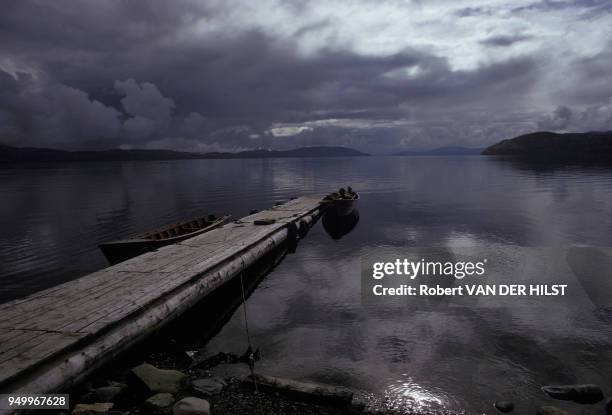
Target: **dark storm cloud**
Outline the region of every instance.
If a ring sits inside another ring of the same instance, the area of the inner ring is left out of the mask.
[[[548,12],[572,8],[587,9],[592,9],[601,11],[610,10],[610,2],[607,0],[541,0],[529,4],[514,8],[513,12],[532,11],[541,11]]]
[[[465,69],[452,67],[448,57],[422,49],[405,47],[390,53],[365,53],[331,44],[306,53],[300,49],[304,42],[334,28],[337,23],[330,17],[292,26],[289,35],[282,36],[235,19],[233,6],[184,0],[172,2],[152,1],[7,1],[0,17],[0,81],[3,91],[0,101],[0,141],[12,144],[82,148],[87,147],[164,147],[194,150],[234,149],[258,147],[287,147],[306,144],[347,144],[369,149],[435,141],[441,142],[487,140],[484,133],[499,136],[523,129],[526,122],[489,121],[524,103],[526,94],[540,81],[543,58],[536,55],[520,54]],[[493,36],[482,42],[489,46],[518,46],[528,40],[526,36]],[[490,8],[467,8],[460,15],[492,14]],[[294,129],[296,133],[273,137],[274,128]],[[600,62],[582,62],[594,71],[609,58],[603,55]],[[290,7],[296,13],[307,13],[307,5],[300,3]],[[393,129],[376,122],[388,120]],[[363,120],[356,126],[349,121],[354,119]],[[324,123],[344,119],[348,122]],[[482,120],[492,123],[484,128]]]
[[[465,7],[467,8],[462,8],[456,11],[455,12],[454,14],[459,17],[467,17],[482,16],[491,15],[492,11],[488,8],[480,7]]]
[[[95,142],[109,140],[117,137],[120,131],[119,112],[97,101],[91,101],[85,92],[65,85],[38,81],[28,74],[19,74],[14,77],[0,70],[0,135],[7,143],[15,145],[32,144],[53,147],[69,144],[86,147]]]
[[[557,99],[574,104],[582,102],[608,102],[612,96],[612,72],[610,68],[612,64],[612,40],[602,51],[591,56],[578,58],[570,62],[571,76],[568,80],[571,84],[581,86],[578,88],[564,88],[556,94]]]
[[[511,46],[517,43],[523,42],[532,39],[532,36],[520,34],[514,34],[512,35],[497,35],[486,38],[481,43],[488,46],[497,47],[506,47]]]
[[[569,85],[578,85],[578,88],[563,88],[553,95],[556,100],[561,103],[549,114],[542,117],[538,120],[538,128],[547,130],[564,131],[593,131],[597,130],[612,131],[612,73],[609,69],[612,64],[612,53],[610,48],[612,41],[607,48],[589,57],[576,59],[570,63],[571,75],[564,80]]]
[[[535,2],[522,6],[514,8],[513,12],[531,11],[535,10],[542,11],[550,11],[572,7],[574,6],[575,1],[571,1],[543,0]]]
[[[548,115],[541,118],[538,122],[538,130],[568,131],[612,131],[612,100],[605,104],[588,106],[587,108],[577,111],[567,106],[559,106]]]

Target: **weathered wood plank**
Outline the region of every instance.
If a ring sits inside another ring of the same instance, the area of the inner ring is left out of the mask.
[[[105,282],[111,282],[116,279],[113,273],[110,273],[106,270],[102,270],[89,275],[87,279],[83,277],[34,294],[28,297],[4,304],[0,311],[0,322],[7,321],[14,321],[15,316],[23,316],[24,314],[36,309],[42,305],[49,304],[60,304],[70,300],[66,298],[66,290],[70,290],[82,294],[90,287],[101,288]]]
[[[262,226],[238,225],[227,228],[223,234],[224,241],[199,248],[177,245],[156,252],[159,260],[149,261],[153,253],[144,254],[144,258],[122,267],[114,267],[115,273],[99,273],[92,275],[91,281],[78,280],[73,284],[66,284],[50,298],[37,296],[35,300],[19,303],[14,306],[11,314],[3,315],[0,319],[0,327],[9,328],[25,328],[47,330],[59,330],[76,319],[83,319],[83,310],[93,310],[94,315],[104,314],[104,306],[108,304],[106,296],[110,296],[117,303],[124,302],[128,304],[135,300],[131,294],[143,283],[152,290],[158,289],[157,279],[164,285],[168,276],[159,273],[176,273],[194,267],[200,272],[226,257],[233,255],[248,245],[256,242],[283,225],[275,224]],[[137,272],[151,274],[144,277],[129,275]],[[183,282],[179,279],[175,280],[177,286]]]
[[[170,268],[162,268],[149,274],[146,279],[131,282],[130,286],[117,293],[116,298],[120,299],[114,306],[101,312],[97,311],[87,315],[77,321],[61,328],[73,331],[95,331],[92,327],[97,328],[100,324],[100,319],[105,321],[126,316],[157,298],[165,295],[179,286],[204,273],[227,258],[231,257],[244,248],[245,244],[258,242],[271,231],[261,230],[246,234],[247,238],[233,244],[226,244],[218,247],[212,252],[205,251],[207,255],[200,255],[191,262]],[[146,284],[137,284],[143,280]]]
[[[72,345],[85,336],[83,333],[74,333],[42,332],[22,344],[18,347],[12,349],[4,354],[0,359],[0,384],[7,379],[19,372],[30,368],[38,364],[48,358],[58,353],[67,347]]]
[[[54,298],[50,304],[37,298],[27,307],[18,307],[20,314],[12,320],[3,318],[0,322],[0,328],[13,328],[43,330],[59,330],[65,324],[81,317],[86,310],[97,309],[102,309],[113,301],[121,301],[121,298],[117,298],[114,294],[122,292],[127,284],[137,284],[146,280],[148,276],[140,274],[123,274],[114,278],[111,284],[106,284],[80,292],[66,289],[61,298]]]
[[[35,387],[38,393],[49,392],[73,382],[72,378],[90,370],[177,315],[232,278],[284,240],[290,232],[286,228],[288,223],[302,221],[309,226],[320,213],[321,203],[320,198],[304,197],[247,217],[174,245],[161,248],[89,275],[0,306],[0,391],[29,390]],[[274,223],[263,225],[253,224],[258,219],[275,219]]]

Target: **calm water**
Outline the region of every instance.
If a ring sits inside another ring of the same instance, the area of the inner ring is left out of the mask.
[[[325,192],[349,184],[361,192],[360,222],[356,229],[339,241],[331,240],[319,223],[300,245],[296,254],[290,255],[259,286],[248,301],[250,330],[255,343],[264,351],[260,369],[282,376],[346,385],[360,391],[374,403],[407,408],[446,408],[474,413],[495,413],[490,403],[503,398],[520,402],[517,412],[529,413],[535,405],[548,402],[539,390],[540,384],[586,382],[599,383],[609,395],[612,391],[612,315],[576,298],[543,305],[536,302],[466,302],[445,308],[409,301],[398,307],[362,306],[360,278],[361,257],[372,251],[417,246],[482,246],[510,253],[522,246],[612,245],[612,169],[575,167],[545,169],[476,157],[373,157],[336,159],[221,160],[34,165],[27,168],[3,165],[0,169],[0,301],[6,301],[106,266],[96,244],[201,213],[230,213],[238,217],[294,195]],[[239,310],[207,347],[212,351],[244,352],[243,312]],[[599,413],[601,408],[569,406],[574,413]],[[611,282],[601,281],[603,291],[610,289]]]

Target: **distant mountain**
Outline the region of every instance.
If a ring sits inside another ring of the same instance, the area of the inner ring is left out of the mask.
[[[51,161],[93,161],[116,160],[122,161],[135,160],[155,160],[188,159],[198,158],[202,155],[195,153],[188,153],[165,150],[121,150],[117,149],[113,150],[93,151],[68,151],[44,148],[0,146],[0,161],[22,162]]]
[[[482,153],[484,155],[511,156],[527,158],[556,159],[575,159],[612,158],[612,131],[605,132],[569,133],[562,134],[550,132],[537,132],[523,135],[510,139],[504,140],[485,149]]]
[[[290,150],[252,150],[233,153],[208,153],[202,154],[207,158],[281,158],[304,157],[350,157],[369,156],[369,154],[345,147],[323,146],[316,146],[314,147],[306,147]]]
[[[458,146],[449,146],[447,147],[442,147],[433,149],[425,150],[408,150],[395,153],[392,155],[399,156],[428,156],[451,155],[481,155],[483,148],[470,148]]]
[[[207,153],[181,152],[169,150],[121,150],[117,149],[98,151],[68,151],[52,149],[27,147],[16,147],[0,145],[0,162],[35,162],[96,161],[123,161],[156,160],[201,159],[224,159],[302,157],[341,157],[368,156],[368,154],[344,147],[305,147],[292,150],[256,150],[233,153],[225,153],[221,152]]]

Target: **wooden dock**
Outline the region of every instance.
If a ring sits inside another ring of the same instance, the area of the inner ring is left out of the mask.
[[[49,393],[64,390],[83,380],[90,373],[187,310],[216,289],[233,278],[275,247],[309,229],[323,212],[325,205],[320,197],[301,197],[174,245],[167,246],[75,280],[39,292],[29,296],[0,305],[0,393]]]

